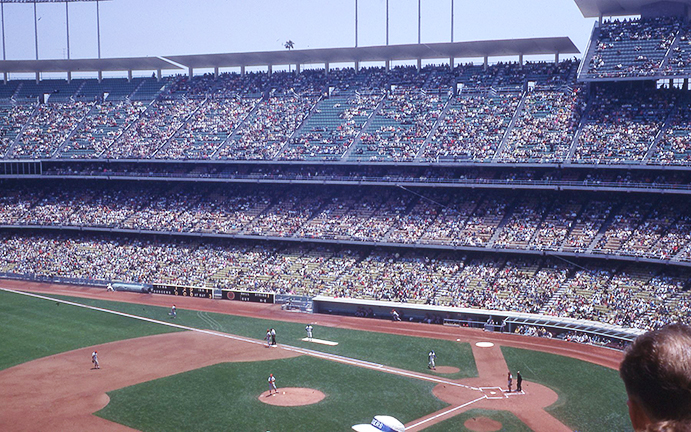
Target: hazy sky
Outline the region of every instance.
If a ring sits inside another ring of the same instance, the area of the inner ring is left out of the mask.
[[[354,0],[339,1],[333,0],[112,0],[100,2],[101,49],[102,57],[123,57],[280,50],[287,39],[294,41],[296,49],[355,46]],[[582,52],[588,40],[594,20],[583,18],[573,0],[491,0],[481,1],[455,0],[454,41],[532,37],[569,36]],[[8,60],[35,59],[33,4],[4,4],[6,55]],[[38,3],[37,7],[39,59],[66,58],[65,3]],[[70,2],[70,58],[97,58],[96,3]],[[450,42],[450,18],[451,0],[422,0],[421,42]],[[417,43],[417,0],[389,0],[390,20],[390,44]],[[359,0],[359,46],[385,45],[385,0]]]

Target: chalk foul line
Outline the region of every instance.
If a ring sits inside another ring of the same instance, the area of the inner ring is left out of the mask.
[[[466,385],[436,377],[389,367],[381,364],[323,352],[284,344],[280,344],[280,347],[287,350],[318,358],[385,372],[431,382],[464,388],[476,391],[482,391],[480,388]],[[217,331],[196,328],[183,325],[130,314],[113,310],[103,308],[50,297],[34,293],[19,291],[0,287],[2,291],[23,295],[40,299],[58,302],[64,304],[91,310],[107,313],[124,317],[184,330],[191,331],[253,344],[264,345],[265,341],[224,333]]]

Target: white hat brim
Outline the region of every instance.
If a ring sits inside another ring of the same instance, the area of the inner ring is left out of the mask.
[[[360,424],[352,426],[352,429],[357,432],[380,432],[382,431],[369,424]]]

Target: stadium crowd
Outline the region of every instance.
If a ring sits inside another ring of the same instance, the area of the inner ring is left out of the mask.
[[[0,240],[0,272],[11,274],[144,283],[172,283],[180,285],[239,289],[303,295],[323,295],[330,296],[547,314],[602,322],[643,329],[655,328],[675,320],[689,322],[684,307],[688,307],[690,299],[687,287],[691,273],[687,270],[660,272],[654,268],[618,268],[604,263],[585,269],[543,258],[508,259],[500,256],[470,256],[447,252],[394,251],[326,246],[211,241],[202,242],[197,239],[173,239],[41,234],[3,234]]]
[[[663,199],[656,194],[636,196],[623,201],[619,195],[606,196],[580,193],[480,191],[460,189],[447,189],[268,185],[245,186],[241,184],[203,185],[155,183],[144,185],[122,182],[117,184],[97,183],[85,188],[78,184],[66,182],[57,185],[34,187],[27,184],[5,182],[0,200],[0,224],[20,226],[58,226],[92,228],[109,228],[171,233],[196,233],[212,235],[247,235],[259,238],[279,237],[401,244],[422,244],[446,247],[465,246],[500,249],[555,251],[638,257],[679,262],[691,261],[691,208],[683,197]]]
[[[303,71],[298,74],[285,72],[211,75],[170,77],[157,85],[155,79],[146,80],[127,97],[108,100],[105,82],[103,94],[91,99],[76,94],[51,101],[0,99],[0,122],[3,132],[0,150],[6,159],[92,159],[97,158],[191,160],[333,160],[375,162],[395,161],[400,162],[428,161],[529,162],[628,163],[689,164],[685,145],[690,99],[670,90],[633,91],[619,86],[598,86],[592,95],[576,84],[575,71],[578,62],[567,60],[560,63],[500,63],[486,67],[461,64],[452,71],[442,66],[427,66],[419,72],[413,67],[345,69]],[[666,130],[665,139],[657,147],[652,144],[659,130]],[[42,93],[51,93],[53,82],[37,85]]]

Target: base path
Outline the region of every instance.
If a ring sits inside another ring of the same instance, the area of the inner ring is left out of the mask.
[[[459,380],[455,382],[467,386],[462,388],[446,384],[438,384],[433,391],[436,397],[450,404],[450,406],[422,418],[406,424],[406,432],[417,432],[433,424],[450,418],[470,409],[481,409],[510,411],[532,429],[537,431],[568,432],[572,430],[544,410],[558,400],[557,393],[545,386],[524,380],[523,385],[525,392],[521,393],[507,393],[507,376],[508,368],[500,348],[497,344],[486,344],[491,346],[483,346],[483,344],[473,344],[472,347],[478,372],[478,377]]]

